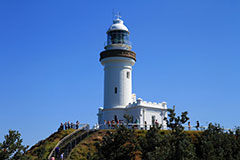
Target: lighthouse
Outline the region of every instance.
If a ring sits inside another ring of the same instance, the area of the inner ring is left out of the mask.
[[[105,51],[100,53],[100,61],[104,68],[104,109],[119,108],[125,108],[125,106],[132,102],[132,67],[135,63],[136,59],[136,55],[132,50],[131,52],[131,47],[129,39],[129,32],[127,28],[124,24],[122,20],[118,17],[117,19],[114,19],[113,23],[110,27],[107,32],[107,43],[105,47]]]
[[[130,33],[120,16],[116,16],[112,24],[107,31],[107,41],[104,47],[104,51],[100,52],[100,61],[103,66],[104,70],[104,106],[99,108],[98,117],[98,121],[100,128],[104,128],[103,125],[108,121],[114,121],[117,123],[121,122],[122,123],[126,122],[124,115],[132,116],[132,123],[139,123],[139,127],[144,124],[148,124],[154,125],[156,121],[163,124],[163,120],[166,115],[166,102],[160,103],[149,103],[144,101],[140,98],[136,100],[136,95],[132,93],[132,73],[133,67],[136,61],[136,53],[131,50],[132,48],[129,38]],[[150,111],[150,115],[148,115],[148,111]]]

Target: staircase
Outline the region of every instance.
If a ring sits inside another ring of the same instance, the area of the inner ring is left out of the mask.
[[[48,157],[48,160],[52,159],[51,158],[51,157],[55,157],[55,160],[61,159],[60,158],[61,153],[64,153],[64,159],[66,159],[71,151],[79,142],[85,138],[90,134],[96,131],[94,130],[89,130],[89,125],[87,124],[82,124],[80,128],[63,138],[62,140],[57,143],[57,144],[52,150]],[[59,153],[56,153],[57,152]]]

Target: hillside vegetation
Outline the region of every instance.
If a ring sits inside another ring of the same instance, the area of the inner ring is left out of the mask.
[[[119,130],[100,130],[90,135],[78,144],[71,152],[67,160],[80,160],[93,159],[97,159],[97,153],[98,151],[97,146],[102,143],[103,143],[103,139],[107,138],[109,135],[110,134],[119,134],[118,131]],[[139,141],[145,137],[148,132],[149,131],[143,130],[133,130],[137,140]],[[185,131],[186,134],[194,141],[201,135],[202,131]],[[158,129],[158,134],[162,135],[166,135],[170,133],[170,131],[168,130],[162,130]],[[134,159],[141,159],[141,156],[139,155],[135,155]],[[111,147],[113,149],[116,147],[112,146],[109,146],[110,148],[106,150],[109,151]],[[125,136],[120,134],[120,137],[121,135],[123,140]],[[122,128],[118,128],[121,130],[122,130]],[[121,146],[118,147],[121,148]],[[137,152],[140,153],[140,151]]]
[[[71,152],[68,158],[70,160],[83,160],[87,159],[92,156],[92,155],[96,153],[96,150],[95,143],[100,143],[105,135],[106,135],[107,131],[108,130],[100,130],[90,135],[79,143]]]
[[[76,130],[72,129],[67,129],[69,130],[64,130],[58,131],[54,133],[44,140],[42,140],[40,141],[29,149],[26,154],[28,157],[28,159],[35,160],[45,160],[49,157],[48,156],[52,150],[60,140],[64,138],[66,136]]]

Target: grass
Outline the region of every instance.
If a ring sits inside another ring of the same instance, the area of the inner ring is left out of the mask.
[[[69,134],[76,130],[72,129],[67,129],[69,130],[64,130],[57,132],[54,133],[44,140],[42,140],[40,141],[29,149],[26,154],[29,158],[29,159],[34,160],[43,159],[47,159],[49,154],[59,141]]]
[[[68,159],[73,160],[83,160],[87,159],[88,153],[90,157],[91,156],[96,152],[96,148],[94,144],[101,141],[104,135],[106,135],[107,130],[100,130],[90,135],[80,142],[71,152],[68,158]]]
[[[89,154],[90,157],[91,156],[96,152],[96,148],[94,144],[97,142],[100,142],[108,130],[100,130],[90,135],[80,142],[71,152],[68,158],[70,160],[86,160]]]

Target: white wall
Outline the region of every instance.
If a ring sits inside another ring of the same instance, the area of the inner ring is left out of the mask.
[[[137,106],[139,107],[122,108],[106,110],[104,110],[100,113],[102,113],[101,119],[99,116],[99,124],[104,124],[104,120],[109,121],[114,120],[114,115],[117,115],[119,121],[120,120],[124,120],[124,122],[126,122],[124,118],[123,117],[124,114],[132,115],[133,117],[133,121],[134,123],[137,117],[141,126],[139,127],[144,128],[145,121],[147,122],[148,128],[149,130],[150,124],[152,127],[152,116],[155,116],[155,118],[158,122],[159,124],[163,124],[163,128],[166,129],[166,122],[163,120],[167,115],[166,109],[157,108],[153,108],[147,107]]]
[[[145,119],[145,121],[146,121],[148,125],[153,125],[152,122],[152,116],[155,116],[155,119],[159,122],[157,123],[162,124],[163,122],[163,120],[165,116],[165,111],[162,111],[158,109],[147,108],[143,109],[145,110],[145,117],[143,117],[142,121],[143,124],[144,122],[143,120]]]
[[[132,102],[132,66],[133,66],[135,62],[133,59],[125,57],[109,57],[101,60],[101,62],[104,67],[104,109],[113,108],[125,108],[128,104]],[[127,72],[129,72],[129,78],[127,78]],[[115,86],[117,89],[117,93],[115,93]]]

